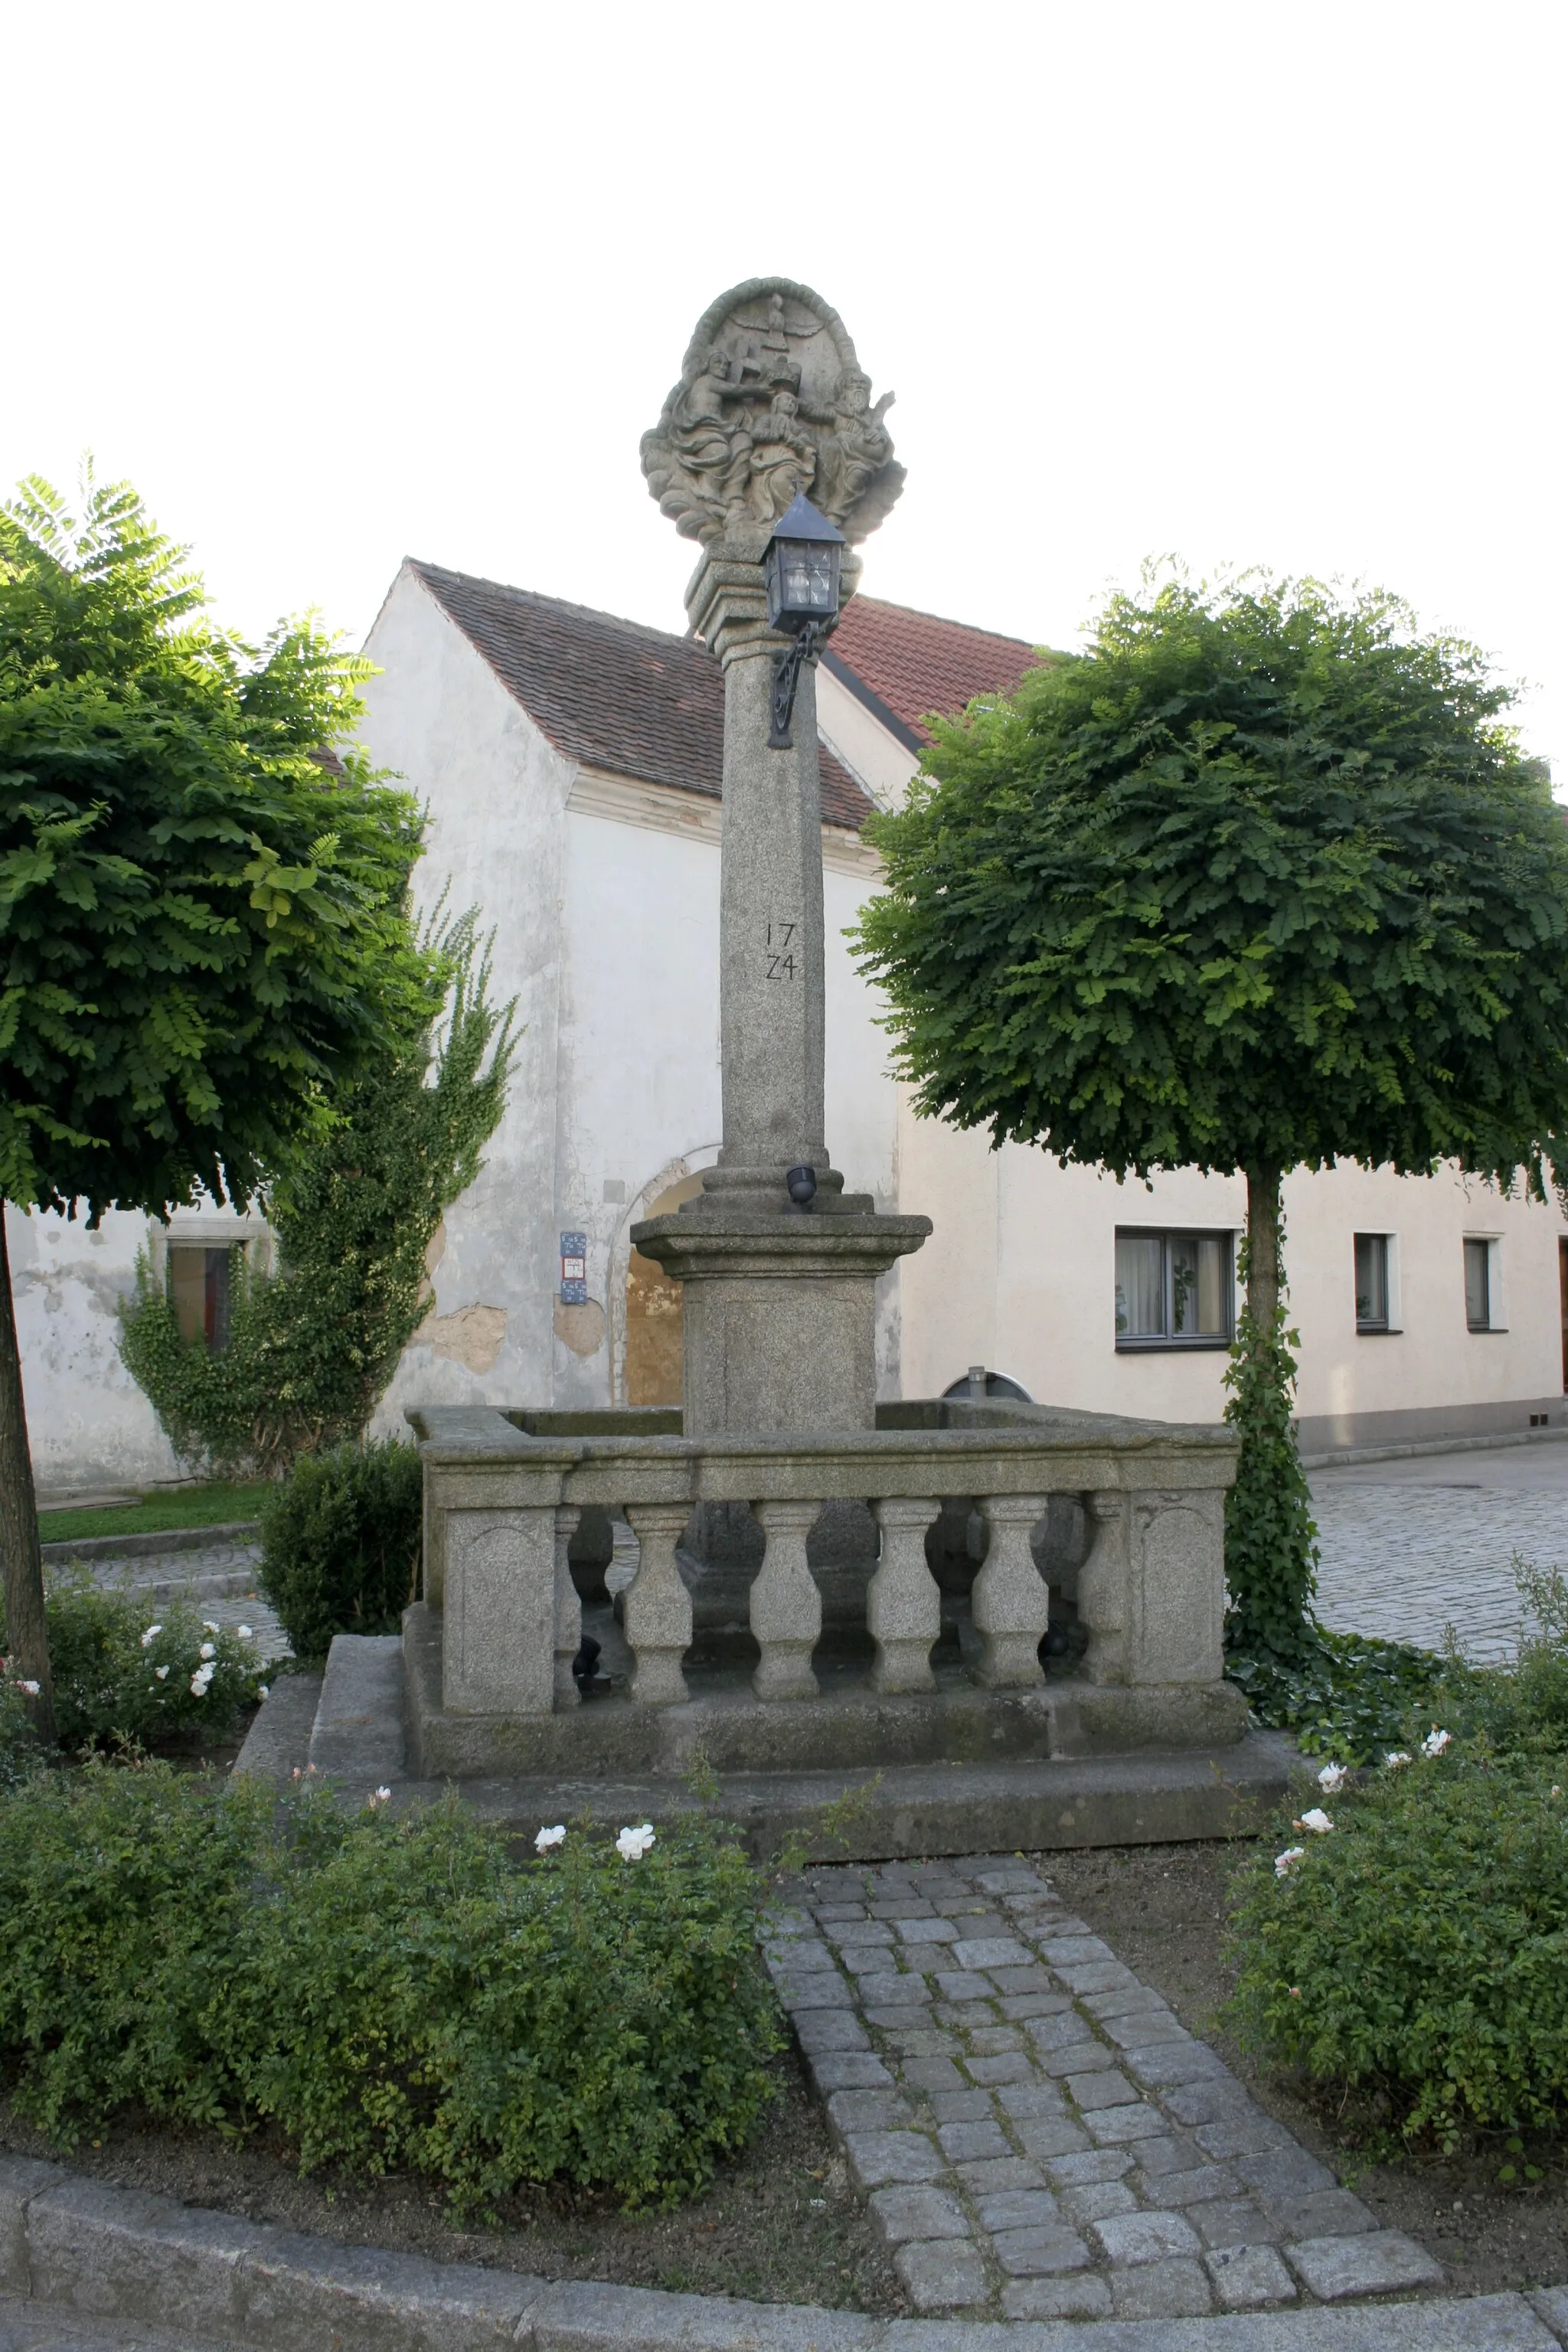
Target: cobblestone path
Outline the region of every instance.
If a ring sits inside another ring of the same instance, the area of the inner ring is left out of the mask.
[[[1313,1478],[1313,1513],[1320,1530],[1319,1615],[1330,1628],[1440,1649],[1446,1624],[1452,1622],[1466,1657],[1478,1664],[1503,1662],[1515,1655],[1521,1609],[1510,1559],[1516,1551],[1538,1567],[1568,1566],[1568,1494],[1466,1485],[1462,1456],[1453,1457],[1453,1484],[1373,1483],[1364,1473],[1356,1479]]]
[[[773,1918],[768,1961],[833,2126],[917,2308],[1014,2318],[1170,2318],[1326,2302],[1442,2285],[1443,2271],[1411,2238],[1378,2228],[1373,2214],[1252,2100],[1213,2053],[1060,1902],[1042,1872],[1015,1858],[976,1857],[956,1862],[817,1869],[794,1884],[791,1909]]]

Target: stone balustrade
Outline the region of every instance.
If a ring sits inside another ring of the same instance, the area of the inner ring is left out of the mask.
[[[875,1523],[875,1561],[856,1591],[860,1666],[834,1690],[881,1705],[941,1698],[932,1656],[943,1631],[942,1593],[928,1559],[928,1536],[946,1497],[971,1498],[984,1528],[958,1677],[971,1693],[1024,1694],[1039,1690],[1052,1595],[1037,1562],[1039,1531],[1057,1496],[1080,1501],[1087,1540],[1071,1581],[1078,1626],[1072,1675],[1087,1686],[1214,1691],[1222,1675],[1224,1502],[1236,1458],[1230,1433],[1018,1407],[948,1402],[883,1408],[879,1430],[824,1437],[685,1439],[671,1413],[506,1413],[495,1409],[427,1410],[413,1417],[426,1467],[424,1609],[415,1612],[426,1664],[439,1633],[439,1711],[448,1718],[594,1717],[573,1673],[584,1627],[571,1549],[584,1511],[623,1516],[636,1540],[637,1565],[617,1611],[630,1670],[616,1678],[615,1699],[638,1715],[692,1705],[694,1617],[689,1566],[677,1553],[698,1505],[748,1505],[762,1533],[762,1558],[743,1598],[756,1657],[743,1701],[770,1714],[824,1702],[816,1664],[824,1632],[823,1586],[808,1560],[808,1545],[824,1507],[866,1504]],[[593,1728],[585,1720],[573,1750],[591,1754]]]

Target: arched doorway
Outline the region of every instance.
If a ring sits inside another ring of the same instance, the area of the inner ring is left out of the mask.
[[[626,1277],[625,1377],[626,1401],[631,1406],[679,1406],[683,1400],[683,1316],[681,1286],[634,1247],[629,1251]],[[694,1174],[666,1189],[640,1213],[648,1219],[672,1213],[702,1190],[702,1175]]]

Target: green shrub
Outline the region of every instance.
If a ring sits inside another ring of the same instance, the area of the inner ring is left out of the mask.
[[[242,1934],[254,1872],[266,1838],[270,1793],[240,1780],[228,1802],[216,1797],[216,1783],[152,1762],[123,1769],[94,1762],[80,1773],[49,1775],[0,1801],[0,2060],[13,2072],[17,2107],[64,2146],[72,2144],[79,2123],[96,2125],[128,2105],[190,2123],[221,2123],[235,2111],[234,2086],[203,2021],[223,2000],[227,1960]]]
[[[1568,1581],[1556,1568],[1540,1570],[1515,1553],[1512,1567],[1527,1617],[1515,1666],[1472,1669],[1455,1675],[1444,1695],[1444,1719],[1474,1735],[1479,1735],[1502,1752],[1562,1758],[1568,1754]]]
[[[415,1596],[422,1528],[421,1464],[412,1445],[391,1444],[345,1444],[300,1460],[263,1506],[260,1585],[301,1658],[321,1657],[337,1633],[374,1634],[398,1632],[403,1610]]]
[[[1329,1833],[1280,1830],[1287,1874],[1279,1875],[1272,1846],[1247,1862],[1233,1885],[1232,1944],[1241,1967],[1232,2011],[1245,2039],[1337,2094],[1355,2093],[1388,2131],[1436,2134],[1450,2147],[1467,2125],[1520,2129],[1560,2124],[1568,2109],[1568,1802],[1548,1760],[1500,1757],[1479,1741],[1372,1775],[1364,1784],[1324,1800],[1334,1825]]]
[[[0,1655],[0,1795],[24,1782],[39,1768],[41,1753],[21,1694],[11,1676],[8,1661]]]
[[[84,1569],[52,1573],[46,1592],[46,1615],[59,1738],[67,1747],[123,1738],[153,1745],[174,1735],[222,1735],[241,1707],[265,1693],[265,1665],[252,1643],[203,1618],[191,1603],[174,1600],[153,1606],[142,1597],[97,1585]]]
[[[561,2179],[611,2189],[624,2203],[672,2202],[703,2186],[721,2154],[743,2145],[773,2095],[779,2013],[755,1946],[760,1881],[740,1851],[702,1822],[660,1832],[651,1852],[633,1863],[576,1829],[545,1858],[514,1864],[500,1835],[449,1802],[393,1822],[374,1801],[354,1815],[316,1794],[284,1801],[240,1784],[230,1794],[153,1765],[51,1780],[0,1802],[0,2059],[14,2070],[16,2104],[63,2145],[132,2101],[161,2116],[236,2130],[272,2117],[297,2147],[302,2170],[331,2163],[360,2175],[403,2166],[444,2180],[458,2207],[483,2207],[519,2183]]]

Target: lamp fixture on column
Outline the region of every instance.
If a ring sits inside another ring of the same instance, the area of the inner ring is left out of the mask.
[[[837,623],[843,534],[799,492],[774,528],[763,557],[769,625],[795,637],[790,650],[775,657],[772,689],[770,748],[791,749],[790,725],[801,663],[815,657],[818,646]]]

